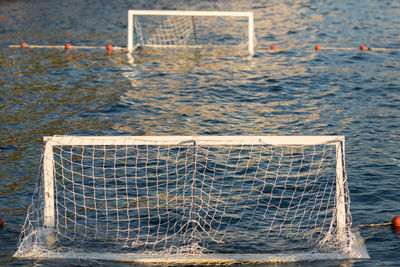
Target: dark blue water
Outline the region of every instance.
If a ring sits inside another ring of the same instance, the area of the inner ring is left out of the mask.
[[[319,1],[125,1],[52,1],[2,0],[0,4],[0,132],[2,137],[0,143],[0,216],[7,223],[0,231],[0,263],[6,265],[36,265],[54,266],[56,262],[22,260],[11,258],[16,249],[20,227],[24,222],[39,166],[43,136],[61,134],[107,135],[123,134],[136,135],[323,135],[346,135],[346,160],[350,191],[353,222],[355,226],[387,222],[400,213],[400,72],[400,3],[395,1],[361,0]],[[254,12],[258,45],[254,58],[248,58],[245,51],[176,51],[141,51],[129,57],[123,52],[114,51],[110,56],[104,49],[92,50],[24,49],[7,47],[24,42],[31,44],[115,45],[126,46],[127,9],[237,10]],[[366,261],[324,262],[313,265],[396,266],[400,261],[400,235],[393,232],[390,227],[361,227],[360,231],[372,259]],[[373,48],[386,48],[385,51],[359,51],[361,43]],[[338,49],[314,51],[315,44]],[[271,45],[278,47],[273,52],[267,48]],[[305,267],[311,263],[297,264]]]

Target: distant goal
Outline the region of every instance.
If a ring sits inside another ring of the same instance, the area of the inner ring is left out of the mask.
[[[369,258],[368,254],[358,233],[352,231],[344,151],[344,137],[340,136],[118,136],[100,137],[55,136],[44,138],[45,142],[41,170],[36,190],[23,227],[15,257],[97,259],[131,261],[140,263],[175,264],[215,264],[250,263],[359,258]]]
[[[128,36],[127,49],[131,52],[140,47],[167,48],[187,48],[191,47],[195,48],[208,47],[235,47],[246,48],[252,56],[254,53],[255,40],[254,29],[254,20],[252,12],[190,11],[147,10],[128,10]]]

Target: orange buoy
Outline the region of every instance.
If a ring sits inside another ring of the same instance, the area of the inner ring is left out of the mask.
[[[361,45],[360,48],[360,50],[364,51],[368,49],[367,48],[365,45]]]
[[[315,50],[320,50],[321,46],[320,48],[320,45],[315,45]]]
[[[392,227],[395,228],[399,228],[400,230],[400,216],[395,216],[392,221]]]
[[[71,46],[68,42],[66,45],[65,43],[65,49],[68,50],[72,47]]]
[[[24,42],[22,42],[20,46],[23,48],[23,47],[27,47],[27,44]]]
[[[0,218],[0,227],[3,227],[4,226],[4,222],[2,218]]]
[[[276,47],[273,45],[271,45],[270,48],[272,50],[274,50]]]
[[[106,46],[107,52],[110,56],[112,53],[112,45],[108,45]]]

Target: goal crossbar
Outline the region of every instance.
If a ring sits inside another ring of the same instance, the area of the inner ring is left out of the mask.
[[[88,144],[93,145],[176,145],[194,142],[199,145],[261,145],[265,144],[274,145],[301,145],[336,144],[340,142],[344,142],[344,136],[54,136],[50,137],[44,137],[44,141],[60,145],[84,145]]]

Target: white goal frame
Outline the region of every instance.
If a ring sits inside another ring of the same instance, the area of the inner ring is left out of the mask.
[[[43,157],[43,188],[44,194],[43,223],[44,229],[53,230],[56,226],[54,166],[55,162],[53,151],[54,146],[82,146],[89,145],[93,146],[122,145],[146,145],[153,146],[162,145],[166,146],[194,144],[196,146],[206,146],[263,145],[287,145],[291,146],[314,145],[321,145],[334,146],[336,153],[336,183],[335,200],[336,238],[345,242],[347,247],[350,242],[351,251],[349,254],[336,252],[320,252],[292,254],[233,254],[175,255],[165,255],[141,253],[98,253],[94,252],[89,254],[81,253],[59,253],[47,252],[43,255],[21,255],[17,251],[16,257],[46,257],[44,258],[118,260],[142,263],[171,264],[217,264],[278,262],[292,262],[310,260],[369,258],[368,252],[362,243],[362,239],[357,232],[350,232],[348,219],[347,194],[345,163],[345,136],[340,136],[50,136],[42,138],[45,143]],[[354,236],[353,242],[349,240],[349,233]]]
[[[54,183],[53,168],[54,162],[53,145],[149,145],[176,145],[188,143],[196,143],[196,145],[259,145],[263,144],[276,145],[307,145],[330,144],[335,145],[337,158],[336,165],[336,187],[338,233],[342,234],[346,224],[345,209],[345,198],[343,173],[345,164],[344,159],[344,146],[345,140],[344,136],[196,136],[147,136],[133,137],[129,136],[102,137],[90,136],[86,137],[72,136],[54,136],[52,137],[44,137],[44,141],[46,142],[44,154],[45,155],[43,164],[44,166],[45,203],[44,214],[44,225],[51,228],[55,226],[54,191]]]
[[[138,46],[134,44],[133,30],[134,28],[134,17],[140,15],[149,15],[172,16],[193,16],[191,17],[200,16],[213,17],[217,16],[228,17],[248,17],[248,50],[251,56],[254,54],[255,39],[254,28],[254,19],[253,12],[244,12],[222,11],[184,11],[162,10],[128,10],[128,26],[127,47],[128,51],[132,52],[136,50]]]
[[[44,225],[51,228],[55,226],[54,207],[54,184],[53,167],[54,163],[53,150],[53,145],[70,145],[74,146],[83,145],[176,145],[196,142],[197,145],[259,145],[263,144],[276,145],[306,145],[331,144],[336,146],[336,154],[338,158],[336,162],[336,185],[338,189],[336,192],[337,206],[337,217],[339,233],[345,228],[346,221],[345,212],[345,200],[343,175],[344,157],[344,144],[345,140],[344,136],[196,136],[125,136],[97,136],[55,136],[51,137],[44,137],[43,139],[46,143],[45,147],[43,165],[45,199],[44,218]]]

